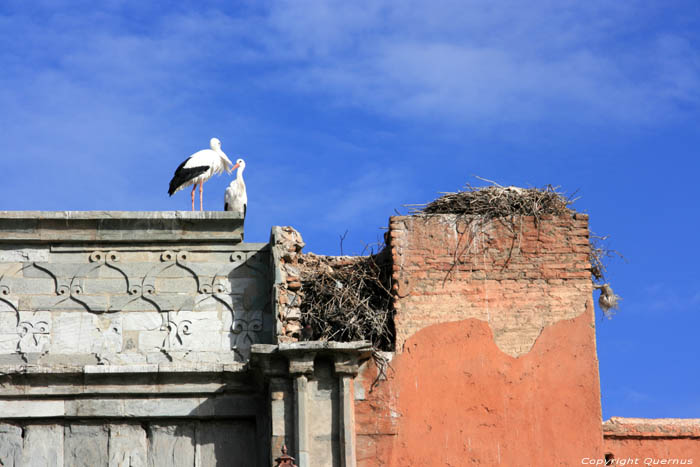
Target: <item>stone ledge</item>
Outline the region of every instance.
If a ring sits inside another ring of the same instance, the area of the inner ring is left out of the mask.
[[[243,219],[238,213],[219,211],[192,212],[188,211],[6,211],[0,211],[0,233],[4,242],[44,243],[55,242],[67,243],[86,242],[132,242],[145,241],[149,242],[180,241],[184,240],[214,242],[218,241],[241,242],[243,234]]]
[[[372,345],[367,341],[340,342],[326,341],[304,341],[302,342],[281,343],[277,345],[271,344],[254,344],[251,348],[251,353],[256,354],[272,354],[277,352],[284,353],[289,353],[309,351],[315,352],[326,351],[345,351],[356,352],[371,351]]]
[[[62,365],[58,366],[32,365],[0,365],[0,375],[15,375],[19,374],[36,375],[76,375],[81,374],[90,375],[113,374],[142,374],[147,373],[170,374],[193,373],[197,374],[210,373],[240,373],[246,371],[246,363],[227,363],[223,364],[209,363],[167,363],[163,364],[104,365]]]
[[[64,400],[48,399],[28,399],[0,400],[0,413],[3,419],[28,418],[75,417],[83,418],[96,417],[157,417],[161,418],[176,417],[200,417],[215,418],[252,417],[257,416],[263,401],[256,395],[212,395],[201,397],[140,397],[80,398]]]
[[[313,341],[282,343],[277,345],[271,344],[254,344],[251,348],[251,365],[260,369],[269,376],[310,375],[314,373],[314,363],[317,355],[331,357],[334,361],[334,368],[337,374],[357,374],[359,361],[371,356],[373,347],[370,342],[365,341],[343,342]],[[281,366],[279,361],[287,361],[286,365]]]
[[[671,437],[694,438],[700,438],[700,419],[680,419],[676,418],[658,419],[612,417],[603,423],[603,429],[604,437],[609,438],[666,438]]]

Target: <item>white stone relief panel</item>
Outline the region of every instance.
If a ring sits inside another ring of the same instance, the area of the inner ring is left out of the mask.
[[[71,365],[69,355],[82,354],[73,361],[77,363],[96,358],[97,364],[117,364],[125,362],[170,361],[180,358],[190,361],[228,361],[227,354],[240,361],[251,344],[260,340],[263,313],[269,312],[268,253],[250,249],[237,252],[168,250],[141,251],[137,249],[113,250],[83,250],[73,247],[53,251],[53,247],[44,254],[12,257],[26,261],[10,263],[0,268],[0,355],[13,355],[17,358],[25,354],[37,354],[30,363],[35,364],[37,359]],[[207,352],[221,354],[210,358],[203,355]]]

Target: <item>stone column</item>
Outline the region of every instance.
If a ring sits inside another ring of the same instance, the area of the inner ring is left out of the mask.
[[[289,373],[294,379],[295,417],[295,443],[297,451],[297,457],[298,467],[310,467],[310,459],[309,427],[308,394],[308,376],[313,375],[315,353],[309,352],[290,356],[289,363]]]
[[[293,438],[294,430],[291,424],[293,409],[293,392],[288,378],[278,377],[272,377],[269,382],[270,398],[270,403],[272,446],[272,457],[282,452],[282,449],[285,445],[293,449]]]
[[[340,416],[339,425],[341,458],[343,467],[356,467],[356,454],[354,408],[354,392],[353,388],[354,378],[357,374],[358,370],[358,360],[356,355],[340,354],[336,354],[334,367],[339,380],[339,412]]]

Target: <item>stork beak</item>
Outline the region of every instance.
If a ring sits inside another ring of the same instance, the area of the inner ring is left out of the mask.
[[[230,172],[232,172],[239,167],[239,165],[237,162],[230,170]]]

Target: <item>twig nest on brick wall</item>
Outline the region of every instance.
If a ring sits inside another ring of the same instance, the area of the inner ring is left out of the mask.
[[[520,215],[533,216],[537,219],[543,215],[552,215],[573,214],[574,212],[570,207],[573,201],[557,191],[558,187],[548,185],[543,188],[528,188],[492,186],[480,187],[474,187],[466,185],[465,190],[452,193],[447,193],[435,200],[425,205],[418,205],[412,209],[412,213],[439,214],[455,214],[481,216],[489,219],[507,217]]]
[[[559,191],[559,187],[548,185],[542,188],[523,188],[511,186],[501,186],[492,181],[475,177],[493,184],[489,186],[475,187],[467,183],[463,191],[443,193],[440,197],[427,204],[408,205],[411,215],[427,215],[452,214],[465,221],[468,228],[462,235],[468,234],[467,246],[455,254],[453,266],[446,275],[445,280],[449,279],[453,269],[461,263],[466,255],[475,254],[479,249],[479,242],[486,234],[493,220],[499,222],[512,231],[513,241],[508,256],[503,265],[506,270],[513,255],[517,253],[515,246],[522,233],[522,225],[517,220],[522,221],[522,216],[532,216],[537,225],[550,216],[573,216],[577,218],[586,215],[578,214],[571,207],[575,199],[566,196]],[[622,256],[617,251],[609,249],[600,242],[607,237],[589,236],[589,255],[591,279],[595,288],[600,290],[599,305],[605,317],[612,317],[612,310],[617,309],[621,298],[613,292],[609,284],[605,282],[605,259],[615,256]]]
[[[307,326],[314,339],[333,341],[350,341],[365,340],[371,342],[376,348],[390,350],[393,345],[392,300],[390,289],[391,272],[390,257],[385,250],[377,255],[352,257],[348,256],[335,257],[306,254],[300,263],[302,288],[304,295],[301,305],[302,322]]]

